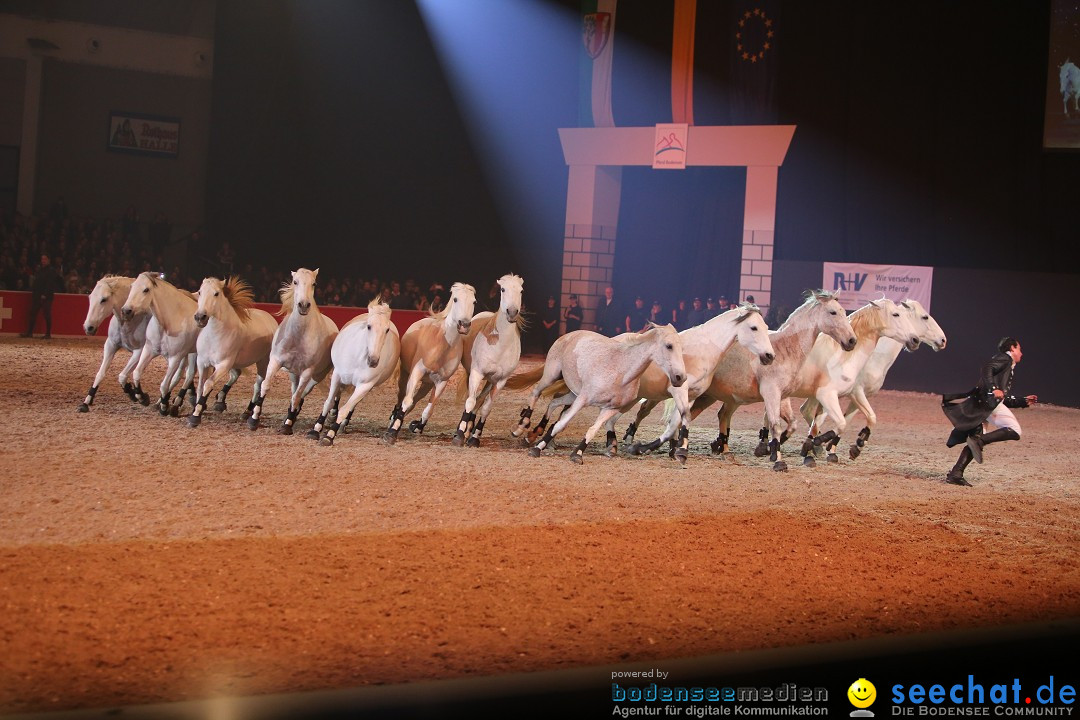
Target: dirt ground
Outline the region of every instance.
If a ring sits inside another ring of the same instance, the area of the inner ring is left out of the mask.
[[[348,687],[534,671],[1080,617],[1080,513],[1072,448],[1049,441],[1079,434],[1080,410],[1045,405],[1020,412],[1024,439],[987,449],[987,463],[969,468],[972,489],[942,484],[956,453],[943,445],[948,428],[934,395],[885,391],[875,401],[880,424],[859,460],[802,468],[789,441],[791,471],[780,474],[752,454],[762,406],[743,407],[734,418],[734,461],[709,454],[716,416],[708,411],[692,425],[691,456],[685,469],[664,455],[607,459],[595,442],[579,468],[565,458],[596,414],[593,409],[571,424],[556,451],[534,459],[509,435],[525,395],[508,391],[497,400],[481,449],[454,449],[449,440],[462,408],[449,389],[422,437],[407,434],[392,448],[378,440],[395,399],[383,386],[359,406],[350,429],[329,449],[303,437],[326,393],[316,388],[292,437],[278,435],[288,381],[280,375],[270,389],[264,428],[251,433],[240,417],[251,391],[250,373],[240,380],[223,415],[210,412],[199,429],[129,402],[114,381],[123,361],[116,359],[90,413],[75,413],[100,361],[100,339],[32,340],[0,339],[0,390],[5,416],[0,475],[0,712],[25,712]],[[148,371],[147,389],[161,380],[160,359]],[[638,436],[648,440],[660,427],[654,416]]]

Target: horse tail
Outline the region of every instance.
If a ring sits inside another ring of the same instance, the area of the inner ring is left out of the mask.
[[[564,380],[561,379],[544,389],[541,395],[546,397],[553,396],[562,395],[570,391]]]
[[[673,398],[669,398],[664,401],[662,416],[662,423],[666,424],[670,419],[675,409],[676,404]]]
[[[540,365],[532,370],[511,375],[507,380],[505,387],[511,389],[521,389],[530,387],[538,382],[544,374],[544,365]]]

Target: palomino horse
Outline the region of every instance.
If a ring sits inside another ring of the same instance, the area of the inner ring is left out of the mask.
[[[333,367],[329,391],[320,415],[309,436],[318,437],[333,406],[337,404],[343,384],[354,388],[350,397],[335,415],[335,419],[325,426],[326,431],[319,444],[330,447],[340,429],[349,419],[356,405],[375,387],[387,380],[398,368],[401,344],[397,328],[391,321],[391,308],[376,298],[368,306],[368,312],[352,319],[341,329],[333,343],[331,352]]]
[[[711,382],[714,369],[724,354],[736,340],[767,365],[773,361],[773,350],[767,327],[756,305],[743,304],[712,318],[706,322],[679,332],[687,377],[683,388],[687,395],[686,405],[693,401],[705,391]],[[639,391],[641,399],[633,421],[627,430],[623,440],[632,441],[637,428],[657,404],[675,396],[679,389],[673,388],[666,375],[657,365],[650,363],[641,377]],[[648,444],[633,443],[631,450],[633,454],[654,450],[665,442],[678,437],[679,447],[673,450],[673,456],[684,463],[688,454],[688,428],[679,413],[670,414],[668,426],[659,438]],[[530,433],[530,437],[537,435],[546,427],[552,409],[560,404],[568,404],[574,398],[571,393],[557,398],[548,408],[544,416]],[[616,435],[613,424],[617,418],[612,418],[607,425],[607,446],[610,455],[616,453]]]
[[[149,404],[141,387],[142,374],[148,362],[159,355],[167,358],[168,366],[160,387],[159,411],[164,415],[178,409],[194,376],[196,342],[200,329],[192,317],[198,304],[191,294],[176,287],[152,272],[143,272],[133,281],[126,301],[120,311],[126,322],[132,322],[136,315],[151,312],[161,332],[149,326],[143,350],[132,375],[136,396],[143,405]],[[170,407],[170,393],[179,379],[180,365],[186,361],[186,366],[184,387],[178,401]]]
[[[267,374],[262,383],[261,390],[248,422],[248,427],[253,430],[258,428],[263,405],[271,380],[280,368],[285,368],[289,375],[292,391],[287,415],[280,429],[281,434],[292,434],[294,424],[306,396],[331,371],[331,348],[339,331],[333,320],[320,312],[314,297],[314,288],[319,270],[300,268],[292,273],[292,283],[283,285],[280,291],[282,306],[277,314],[286,316],[274,332]]]
[[[248,285],[234,275],[225,280],[212,277],[205,278],[200,286],[198,306],[193,316],[195,322],[202,330],[197,338],[198,398],[192,413],[188,418],[188,426],[194,428],[200,424],[209,394],[217,382],[233,372],[251,365],[256,365],[256,377],[248,414],[254,408],[269,362],[270,351],[277,324],[272,315],[267,312],[253,307],[253,293]],[[206,377],[209,367],[214,367],[213,375]]]
[[[469,284],[454,283],[450,291],[450,297],[444,309],[412,324],[401,337],[399,388],[398,401],[392,412],[389,425],[383,437],[385,443],[394,444],[404,418],[416,401],[430,389],[431,395],[420,419],[412,421],[409,429],[415,433],[422,433],[436,402],[460,364],[463,348],[463,340],[469,331],[475,304],[475,289]]]
[[[578,412],[587,405],[601,408],[597,419],[570,456],[571,461],[581,465],[585,448],[594,435],[608,420],[629,409],[640,398],[640,379],[651,361],[659,367],[673,388],[680,388],[686,382],[686,371],[679,334],[671,324],[663,326],[654,325],[643,333],[628,333],[616,338],[608,338],[592,331],[582,330],[574,331],[558,338],[548,351],[544,365],[536,370],[511,376],[507,383],[510,388],[522,388],[533,385],[530,402],[521,412],[522,423],[528,420],[537,400],[545,389],[561,379],[575,398],[569,408],[528,452],[537,458]],[[519,424],[515,436],[525,429]],[[685,413],[688,408],[680,407],[679,411]],[[684,399],[685,393],[676,393]]]
[[[467,382],[460,385],[463,394],[467,394],[464,410],[452,442],[457,447],[464,443],[471,447],[477,447],[496,394],[501,390],[518,365],[521,353],[520,329],[525,322],[521,309],[523,281],[518,275],[506,274],[497,281],[500,289],[500,304],[497,312],[482,312],[473,317],[468,335],[464,339],[461,361]],[[486,393],[486,397],[477,414],[476,405]],[[466,444],[465,437],[468,432],[469,436]]]
[[[910,320],[910,314],[890,299],[879,299],[871,302],[857,309],[848,318],[858,340],[854,350],[846,352],[830,337],[823,335],[818,337],[810,354],[800,370],[797,381],[789,391],[786,397],[814,398],[836,425],[835,429],[818,436],[810,435],[801,448],[805,466],[816,465],[811,453],[815,446],[825,446],[831,451],[847,424],[838,398],[849,393],[857,376],[871,356],[880,338],[887,337],[903,344],[911,351],[916,350],[920,342]],[[830,452],[829,462],[837,462],[836,455]]]
[[[124,322],[120,311],[129,294],[133,278],[105,274],[96,284],[89,297],[88,311],[83,325],[86,335],[93,336],[102,324],[112,314],[113,320],[109,327],[103,353],[102,362],[85,399],[76,409],[80,412],[88,412],[100,385],[105,376],[115,354],[122,348],[131,353],[131,357],[119,374],[119,384],[132,401],[136,401],[134,385],[128,380],[139,359],[145,343],[147,328],[153,316],[149,313],[144,313],[132,318],[131,322]]]
[[[868,423],[859,433],[855,442],[849,449],[849,455],[852,460],[857,459],[877,422],[876,414],[867,399],[874,395],[882,388],[886,374],[898,357],[901,351],[909,346],[884,335],[878,341],[871,355],[858,374],[849,391],[840,395],[850,397],[844,420],[849,421],[860,410]],[[921,343],[928,345],[936,352],[945,348],[947,340],[945,334],[936,321],[917,300],[908,299],[900,303],[901,308],[907,312],[914,331]],[[811,436],[816,435],[818,420],[823,410],[816,398],[808,398],[801,407],[801,411],[809,426]]]
[[[773,363],[765,365],[741,346],[733,345],[723,356],[717,366],[708,389],[692,405],[691,418],[719,399],[724,404],[718,413],[719,437],[710,445],[715,453],[726,452],[731,416],[739,405],[764,401],[772,438],[767,446],[776,470],[786,470],[786,464],[779,460],[781,421],[781,400],[800,384],[799,372],[820,333],[824,333],[835,340],[847,351],[854,349],[856,342],[855,334],[844,310],[831,293],[820,290],[807,292],[807,298],[770,337],[776,355]]]

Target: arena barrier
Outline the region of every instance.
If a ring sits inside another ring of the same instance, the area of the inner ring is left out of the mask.
[[[59,293],[54,298],[52,309],[52,333],[54,337],[85,337],[82,325],[88,308],[88,295]],[[15,291],[0,291],[0,335],[20,334],[25,332],[30,308],[31,296],[29,292]],[[354,317],[365,312],[367,308],[336,306],[319,306],[319,311],[328,316],[340,327]],[[393,310],[392,319],[401,334],[413,323],[428,315],[425,311]],[[280,309],[280,304],[256,303],[256,307],[274,314]],[[39,316],[32,334],[39,336],[45,333],[44,317]],[[103,338],[107,335],[108,320],[98,330],[96,335]]]

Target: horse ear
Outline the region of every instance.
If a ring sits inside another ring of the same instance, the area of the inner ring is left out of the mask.
[[[294,281],[296,278],[296,271],[291,271],[291,276]]]
[[[314,278],[317,278],[319,272],[319,268],[317,268],[312,271],[312,273]]]

